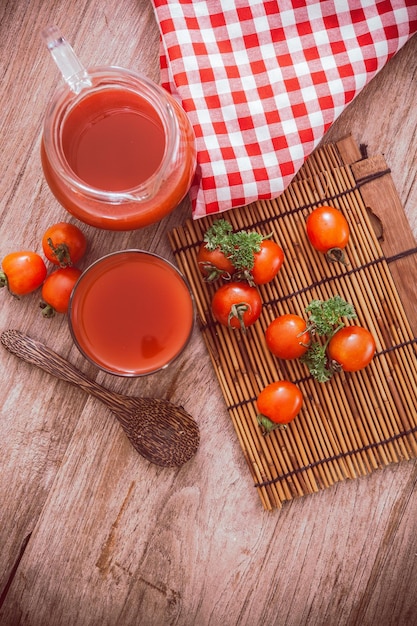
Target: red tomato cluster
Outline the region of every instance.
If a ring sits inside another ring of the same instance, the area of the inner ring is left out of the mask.
[[[217,245],[211,245],[207,242],[203,242],[200,246],[197,255],[197,264],[204,280],[210,283],[222,278],[223,284],[215,291],[211,304],[211,308],[214,318],[220,323],[234,329],[238,328],[243,331],[249,326],[256,322],[262,312],[262,300],[256,287],[270,282],[278,273],[284,263],[284,252],[278,244],[269,238],[264,238],[257,233],[250,233],[246,231],[232,232],[231,225],[224,220],[218,220],[222,230],[221,243]]]
[[[341,370],[348,372],[358,371],[365,368],[371,362],[376,350],[376,345],[374,337],[366,328],[356,325],[342,326],[333,333],[325,344],[325,353],[330,363],[332,373]],[[309,350],[311,343],[311,336],[305,320],[300,316],[293,314],[284,314],[274,319],[267,328],[265,334],[266,344],[271,353],[284,360],[302,358]]]
[[[247,280],[252,285],[260,285],[268,283],[277,275],[283,264],[284,260],[284,253],[281,247],[277,243],[270,239],[263,239],[259,245],[259,250],[253,254],[253,266],[247,274]],[[229,257],[218,247],[213,250],[209,249],[207,245],[203,243],[200,247],[197,256],[197,262],[200,270],[203,276],[209,283],[221,278],[228,280],[240,274],[245,281],[245,274],[238,272]]]
[[[41,241],[44,254],[47,260],[54,264],[54,270],[49,274],[44,260],[37,252],[24,250],[13,252],[5,256],[2,261],[2,270],[0,274],[0,287],[6,286],[11,294],[18,297],[31,293],[42,287],[42,312],[45,317],[51,317],[55,312],[66,313],[68,309],[69,299],[73,288],[82,271],[74,265],[82,259],[86,251],[87,243],[85,235],[78,227],[71,223],[61,222],[50,226],[44,233]]]
[[[373,359],[376,349],[375,339],[368,329],[355,325],[349,325],[337,329],[319,351],[319,359],[308,366],[313,376],[319,380],[322,372],[326,372],[326,381],[337,371],[354,372],[365,368]],[[302,395],[296,385],[287,381],[280,381],[271,384],[262,390],[257,400],[259,414],[258,421],[265,435],[275,428],[282,428],[297,416],[302,407]],[[300,316],[293,314],[284,314],[274,319],[266,329],[265,338],[268,349],[277,357],[285,360],[298,358],[302,359],[309,354],[311,343],[311,337],[306,321]]]
[[[243,331],[258,320],[262,311],[262,300],[257,287],[273,280],[280,270],[284,262],[284,253],[281,247],[271,239],[260,237],[257,251],[247,255],[248,267],[244,267],[238,252],[233,251],[233,243],[224,246],[224,249],[232,249],[232,254],[226,254],[219,245],[211,248],[205,243],[201,244],[197,256],[197,263],[205,282],[213,282],[222,278],[222,285],[217,288],[212,298],[211,309],[214,318],[222,325]],[[303,402],[301,391],[290,381],[279,381],[269,385],[262,391],[257,400],[259,413],[258,422],[265,435],[278,426],[283,427],[297,415],[301,409]],[[235,256],[240,262],[238,269],[232,260]],[[240,231],[240,240],[245,244],[244,232]],[[230,234],[226,224],[226,239]],[[281,354],[277,346],[277,354]],[[284,327],[283,334],[287,333]],[[242,250],[242,257],[245,258]]]
[[[257,252],[253,254],[253,265],[248,273],[237,269],[233,262],[235,255],[233,246],[201,244],[197,257],[198,266],[205,281],[212,282],[220,279],[224,282],[214,293],[211,303],[212,316],[220,323],[231,328],[244,330],[259,319],[262,309],[262,301],[256,286],[268,283],[277,275],[284,262],[284,253],[280,246],[267,237],[261,241]],[[375,355],[376,345],[373,336],[367,329],[357,326],[347,326],[336,330],[326,343],[322,357],[331,364],[326,372],[330,376],[339,369],[346,371],[356,371],[367,366]],[[350,234],[348,222],[340,210],[330,206],[320,206],[311,211],[306,221],[306,233],[312,247],[327,256],[328,260],[345,263],[344,250],[348,246]],[[257,397],[258,422],[265,435],[275,428],[283,428],[299,414],[303,404],[302,393],[294,383],[282,379],[267,385]],[[273,355],[283,360],[300,359],[309,367],[304,359],[309,353],[312,346],[312,327],[299,315],[289,313],[279,316],[271,321],[265,332],[266,345]],[[231,232],[231,226],[224,221],[215,232],[226,233],[226,239]],[[208,230],[204,242],[211,242]]]

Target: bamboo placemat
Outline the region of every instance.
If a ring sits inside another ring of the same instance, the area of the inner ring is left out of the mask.
[[[180,269],[188,279],[195,298],[199,324],[241,447],[264,508],[269,510],[281,506],[283,502],[327,488],[339,481],[366,475],[378,468],[417,456],[417,374],[416,341],[392,276],[387,259],[377,238],[361,194],[361,187],[335,144],[328,144],[311,156],[285,193],[275,200],[260,201],[222,215],[237,229],[248,228],[266,234],[272,232],[285,253],[285,264],[274,281],[260,288],[264,306],[261,318],[245,334],[225,328],[214,321],[210,313],[210,303],[215,287],[202,281],[196,262],[197,251],[206,230],[218,216],[188,222],[168,234]],[[264,332],[270,321],[279,314],[290,312],[305,315],[304,309],[312,299],[326,299],[336,294],[355,305],[358,317],[356,322],[370,329],[377,341],[377,353],[371,364],[363,371],[350,374],[337,374],[327,383],[321,384],[310,377],[306,368],[297,361],[282,361],[272,356],[265,345]],[[347,254],[349,265],[332,264],[310,247],[305,232],[305,219],[312,208],[323,203],[333,204],[341,210],[349,222],[351,233]],[[304,395],[304,408],[284,432],[277,430],[263,438],[256,419],[256,396],[267,383],[283,378],[296,382]],[[372,175],[375,182],[390,172],[382,171]]]

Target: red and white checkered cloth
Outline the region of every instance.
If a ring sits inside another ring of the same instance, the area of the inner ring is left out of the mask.
[[[152,0],[161,33],[161,81],[185,109],[194,128],[197,144],[197,174],[190,192],[194,219],[244,205],[256,200],[277,197],[286,187],[332,123],[369,81],[417,30],[417,0]]]

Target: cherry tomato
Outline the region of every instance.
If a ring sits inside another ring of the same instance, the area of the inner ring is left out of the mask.
[[[306,321],[301,317],[295,314],[283,314],[274,319],[267,328],[265,334],[266,343],[269,350],[277,357],[286,360],[298,358],[302,356],[308,349],[311,339],[309,331],[307,329]]]
[[[74,224],[64,222],[60,222],[49,227],[45,232],[42,238],[42,245],[43,251],[47,259],[54,264],[64,267],[76,264],[84,256],[87,246],[87,241],[83,232]]]
[[[328,346],[328,355],[331,360],[336,362],[345,371],[352,372],[360,370],[367,366],[371,362],[376,350],[376,345],[374,337],[369,330],[360,326],[352,325],[354,326],[346,326],[336,332],[331,339]]]
[[[269,239],[263,239],[260,245],[260,250],[254,254],[254,265],[251,272],[253,281],[256,285],[261,285],[270,282],[277,274],[283,265],[284,259],[284,253],[281,247],[275,242]]]
[[[43,285],[42,290],[42,296],[43,302],[42,309],[42,313],[45,317],[49,317],[53,316],[55,312],[62,313],[67,313],[69,302],[72,291],[75,284],[82,272],[79,268],[72,267],[59,268],[48,276]]]
[[[243,282],[231,282],[225,284],[218,289],[214,294],[211,305],[213,315],[218,322],[224,325],[234,328],[239,328],[244,331],[249,326],[255,323],[262,311],[262,303],[261,298],[256,288]]]
[[[230,279],[235,269],[232,263],[218,247],[213,250],[208,249],[204,242],[200,247],[197,254],[197,260],[198,266],[202,275],[207,282],[212,282],[220,278]]]
[[[18,296],[25,295],[34,291],[41,286],[46,276],[47,272],[46,266],[42,258],[37,253],[30,251],[16,251],[5,256],[2,262],[2,271],[0,273],[0,287],[7,286],[10,292],[14,295]]]
[[[267,385],[259,394],[257,400],[258,415],[257,419],[265,434],[276,428],[283,428],[298,415],[303,405],[303,398],[302,393],[296,385],[290,381],[282,380]]]
[[[350,232],[348,222],[340,210],[330,206],[320,206],[313,210],[307,218],[306,225],[306,230],[308,238],[312,246],[318,251],[325,254],[331,255],[333,251],[339,251],[340,260],[343,258],[340,252],[348,245]]]

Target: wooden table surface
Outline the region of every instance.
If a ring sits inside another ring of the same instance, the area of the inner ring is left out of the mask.
[[[195,626],[410,625],[417,623],[417,462],[407,461],[287,503],[272,512],[263,511],[230,420],[205,346],[197,328],[187,350],[171,369],[145,379],[127,380],[99,373],[87,363],[72,344],[65,316],[43,319],[38,308],[39,293],[18,300],[1,290],[0,331],[14,326],[48,344],[100,383],[129,395],[156,395],[184,405],[199,423],[202,443],[195,458],[178,471],[150,465],[134,451],[111,413],[86,394],[24,363],[1,349],[0,538],[0,624],[7,626],[167,625]],[[0,6],[0,202],[1,256],[20,248],[39,249],[41,235],[50,224],[69,218],[46,187],[38,155],[44,111],[61,77],[39,37],[43,26],[57,23],[85,65],[118,65],[140,70],[158,81],[158,29],[148,0],[49,0],[3,0]],[[367,144],[369,155],[384,153],[413,232],[417,235],[417,37],[412,38],[344,112],[324,140],[332,142],[351,132],[357,142]],[[166,232],[183,223],[190,213],[188,200],[159,224],[131,233],[111,233],[84,227],[90,243],[84,266],[107,252],[130,247],[145,248],[173,259]]]

